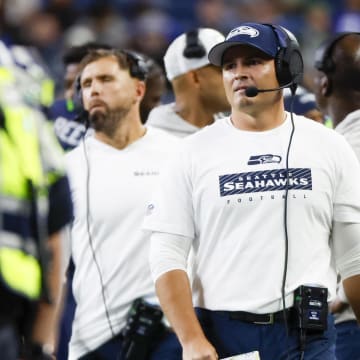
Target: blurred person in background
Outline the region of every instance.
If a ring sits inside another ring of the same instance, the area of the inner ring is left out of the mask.
[[[295,114],[304,116],[317,122],[324,123],[324,119],[323,115],[319,109],[316,100],[315,95],[303,87],[299,85],[294,96],[292,96],[290,89],[287,88],[283,90],[284,96],[284,100],[285,110],[290,112],[292,110]]]
[[[182,28],[174,17],[165,11],[159,8],[152,8],[148,6],[148,7],[136,14],[132,23],[131,29],[132,37],[129,41],[128,47],[133,50],[143,53],[149,56],[161,66],[163,66],[163,56],[169,42],[180,32]]]
[[[55,344],[57,323],[56,312],[59,300],[62,266],[62,246],[60,234],[62,230],[72,219],[72,208],[68,180],[64,171],[62,153],[54,135],[50,130],[43,114],[39,109],[41,104],[30,105],[19,84],[25,75],[20,76],[20,71],[27,71],[17,64],[10,50],[5,57],[6,47],[0,42],[1,55],[0,76],[0,145],[1,181],[0,262],[0,350],[1,358],[8,360],[23,358],[31,360],[51,360]],[[36,84],[29,73],[27,87],[41,88],[41,84]]]
[[[335,130],[344,136],[352,147],[360,162],[360,39],[360,33],[346,32],[336,34],[321,44],[315,55],[315,67],[318,71],[315,80],[315,92],[317,102],[322,112],[332,120]],[[338,360],[360,359],[360,328],[343,288],[343,283],[340,278],[336,301],[331,304],[331,309],[335,316],[335,322],[337,331],[336,354]]]
[[[280,15],[278,1],[256,0],[246,0],[238,3],[237,12],[242,19],[246,19],[249,21],[258,21],[263,23],[267,23],[269,22],[273,23],[277,23]]]
[[[347,31],[360,32],[360,0],[343,0],[342,3],[342,7],[339,12],[335,12],[335,21],[334,28],[335,32],[342,32]]]
[[[178,36],[169,46],[164,57],[164,61],[167,78],[172,84],[175,101],[168,104],[161,105],[155,108],[150,112],[147,125],[156,127],[166,131],[178,137],[184,137],[192,134],[204,127],[213,123],[215,119],[230,109],[223,86],[221,73],[218,68],[210,64],[207,54],[213,45],[224,39],[223,34],[212,28],[196,28]],[[193,251],[191,251],[188,258],[188,275],[192,278],[194,262]]]
[[[153,109],[150,113],[147,123],[148,125],[160,128],[182,138],[197,131],[201,128],[214,122],[215,115],[222,112],[228,111],[230,107],[225,95],[222,79],[221,72],[218,68],[210,64],[207,56],[210,49],[213,45],[224,39],[224,37],[219,31],[209,28],[199,28],[180,35],[169,45],[164,57],[165,68],[167,79],[171,82],[174,95],[175,101],[171,103],[162,105]]]
[[[14,74],[17,88],[23,100],[26,104],[43,112],[46,112],[46,108],[54,101],[55,91],[55,84],[50,71],[41,55],[35,47],[13,44],[8,47],[12,58],[10,66]],[[3,53],[0,54],[0,59],[3,57]]]
[[[50,76],[54,79],[56,84],[58,84],[62,77],[62,71],[61,54],[63,43],[63,29],[59,19],[58,20],[57,15],[49,11],[43,10],[39,10],[32,13],[22,22],[20,29],[21,38],[24,44],[34,46],[39,52],[50,70]]]
[[[87,30],[93,34],[94,38],[92,41],[100,43],[105,43],[117,48],[123,48],[128,46],[128,42],[131,37],[130,25],[128,19],[124,13],[117,9],[114,1],[108,0],[103,0],[101,1],[93,2],[76,20],[72,25],[66,28],[66,33],[65,35],[69,44],[76,41],[76,39],[71,39],[70,35],[76,33],[76,31],[80,29]],[[71,45],[80,45],[75,43],[74,43]],[[73,6],[76,7],[75,3]]]
[[[274,18],[276,24],[283,26],[289,30],[299,39],[301,38],[303,32],[306,25],[303,23],[305,22],[304,15],[306,8],[307,2],[302,0],[290,0],[292,1],[284,0],[275,0],[274,2],[278,13],[276,18]]]
[[[194,8],[196,17],[194,20],[196,26],[200,28],[212,28],[217,30],[222,33],[227,32],[238,19],[238,14],[234,11],[237,7],[241,7],[244,5],[236,3],[236,5],[228,1],[226,2],[222,0],[196,0],[194,3]],[[237,12],[242,16],[241,15],[241,11]]]
[[[304,16],[305,20],[303,28],[301,30],[299,40],[302,47],[302,50],[304,62],[304,76],[303,83],[306,88],[313,90],[313,81],[315,74],[313,64],[314,53],[319,44],[328,37],[332,30],[332,18],[331,5],[326,2],[309,2],[306,3]]]
[[[12,1],[10,0],[0,0],[0,34],[1,40],[5,42],[8,45],[15,43],[20,43],[19,40],[21,40],[22,27],[25,20],[33,13],[37,11],[41,8],[41,0],[29,0],[31,1],[23,0]]]
[[[304,30],[304,20],[305,2],[301,0],[275,0],[271,1],[267,0],[250,0],[236,1],[226,1],[227,5],[229,2],[233,4],[233,11],[236,15],[236,21],[242,20],[243,21],[255,21],[263,23],[274,23],[283,26],[292,32],[298,39]]]
[[[143,59],[144,65],[147,69],[147,74],[145,82],[146,83],[146,87],[144,96],[140,104],[140,115],[142,123],[145,124],[152,109],[159,105],[160,105],[162,97],[166,90],[166,79],[164,71],[162,67],[154,60],[148,56],[142,53],[135,52],[139,57]]]

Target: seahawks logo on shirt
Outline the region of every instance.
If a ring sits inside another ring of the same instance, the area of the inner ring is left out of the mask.
[[[310,168],[288,168],[288,180],[286,174],[286,169],[280,169],[260,171],[239,173],[234,174],[220,175],[219,178],[220,196],[224,196],[247,193],[262,192],[285,190],[287,188],[290,190],[312,190],[312,174]]]
[[[250,156],[250,158],[248,162],[248,165],[255,165],[269,163],[280,163],[282,158],[278,155],[266,154],[264,155],[256,155]]]

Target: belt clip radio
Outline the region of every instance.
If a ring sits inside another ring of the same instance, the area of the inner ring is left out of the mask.
[[[296,313],[296,324],[299,329],[311,332],[325,331],[327,328],[328,302],[327,303],[328,292],[328,288],[312,285],[301,285],[294,291],[294,306]]]
[[[163,317],[163,312],[158,306],[150,304],[139,298],[134,301],[127,317],[127,323],[125,327],[122,331],[123,341],[123,349],[121,359],[130,360],[141,360],[148,359],[152,348],[153,348],[165,333],[165,327],[162,321]]]

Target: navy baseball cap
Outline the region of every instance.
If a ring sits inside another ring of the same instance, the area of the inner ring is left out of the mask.
[[[282,46],[279,44],[279,38],[275,33],[275,29],[269,24],[246,22],[231,30],[223,42],[216,44],[210,51],[208,56],[210,63],[217,66],[221,66],[224,52],[231,47],[238,45],[248,45],[256,48],[273,58],[274,58]]]

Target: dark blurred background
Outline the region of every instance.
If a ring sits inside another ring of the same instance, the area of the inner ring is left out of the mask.
[[[90,41],[97,41],[121,48],[131,48],[147,54],[162,64],[162,58],[169,43],[180,33],[198,26],[212,27],[226,33],[242,21],[250,21],[269,22],[285,26],[297,36],[303,52],[306,68],[304,85],[311,89],[314,49],[330,34],[345,30],[360,31],[360,0],[326,0],[322,1],[310,0],[0,0],[0,13],[1,19],[0,32],[1,40],[8,44],[23,44],[35,46],[42,56],[57,86],[57,94],[62,92],[63,72],[62,54],[68,47]]]

